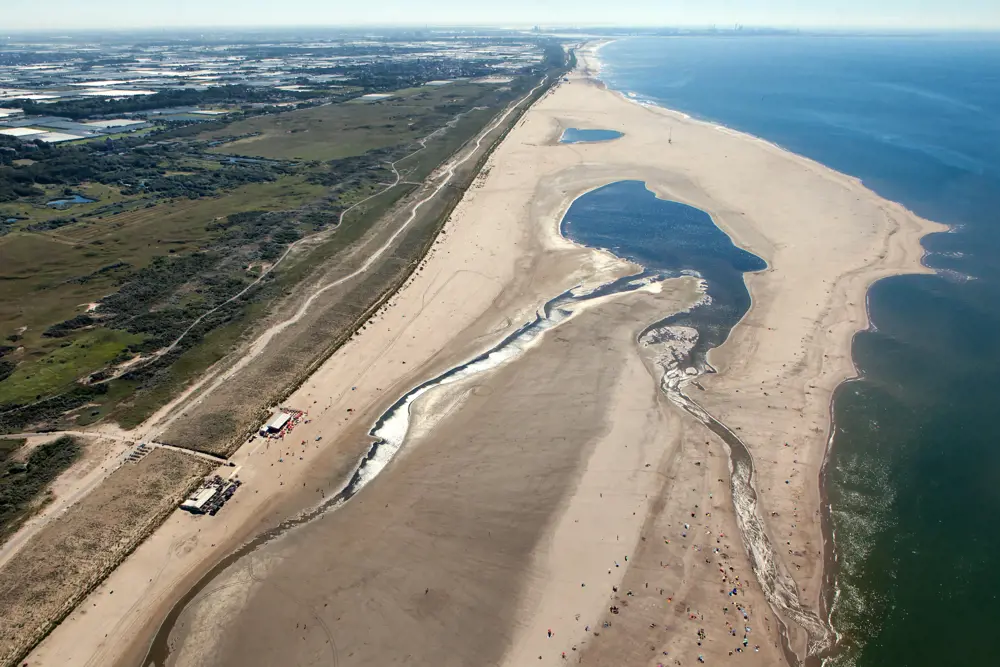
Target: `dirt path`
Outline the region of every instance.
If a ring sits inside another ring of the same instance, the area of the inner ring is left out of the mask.
[[[260,355],[275,336],[300,320],[305,315],[316,300],[326,292],[342,285],[368,272],[387,252],[416,219],[420,209],[440,194],[453,180],[457,170],[477,155],[487,137],[494,131],[518,108],[546,83],[544,79],[523,97],[512,104],[479,133],[471,146],[466,146],[459,155],[451,159],[427,179],[431,182],[437,181],[430,192],[413,204],[407,217],[394,233],[372,252],[360,267],[348,274],[317,288],[291,317],[275,324],[263,332],[247,349],[237,362],[219,375],[211,371],[134,430],[140,434],[163,433],[184,412],[178,408],[195,393],[200,391],[199,402]],[[426,141],[442,130],[437,130],[420,141],[421,148],[393,163],[392,169],[396,175],[396,180],[390,187],[397,185],[402,179],[395,165],[425,149]],[[341,221],[350,210],[382,192],[361,201],[341,214]]]
[[[134,451],[137,442],[128,437],[82,431],[58,431],[41,434],[35,433],[14,434],[6,437],[43,441],[49,441],[64,436],[70,436],[96,441],[105,440],[115,442],[101,460],[92,460],[88,462],[90,469],[67,484],[60,484],[61,475],[53,484],[54,499],[46,505],[0,546],[0,567],[4,566],[29,540],[62,514],[70,507],[89,494],[125,463],[130,453]],[[164,448],[202,459],[216,465],[226,465],[226,459],[153,441],[144,443],[152,448]],[[66,472],[72,474],[74,468]]]

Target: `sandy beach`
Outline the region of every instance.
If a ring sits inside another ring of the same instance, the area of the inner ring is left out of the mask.
[[[563,664],[564,659],[593,665],[719,663],[738,649],[751,664],[774,665],[784,660],[778,628],[787,625],[790,649],[801,658],[808,652],[806,631],[774,608],[753,573],[730,495],[728,456],[720,439],[663,395],[659,370],[635,341],[644,327],[698,298],[694,279],[683,279],[601,301],[551,330],[511,363],[421,398],[413,407],[410,437],[387,468],[349,502],[237,559],[204,584],[180,614],[170,636],[168,665],[361,664]],[[212,522],[177,512],[27,658],[30,665],[138,665],[168,612],[216,563],[260,531],[340,490],[371,443],[366,434],[381,414],[410,388],[490,348],[532,317],[544,302],[577,285],[603,283],[638,270],[605,252],[575,246],[558,235],[560,219],[576,196],[611,182],[638,178],[660,196],[706,210],[735,243],[766,260],[769,269],[746,276],[753,308],[709,360],[718,373],[701,377],[697,403],[736,434],[753,455],[759,514],[781,568],[792,576],[797,604],[825,619],[821,603],[823,563],[819,478],[829,435],[830,398],[837,385],[853,375],[851,337],[866,326],[865,294],[872,281],[899,272],[921,272],[919,236],[941,228],[872,193],[856,180],[754,138],[625,99],[589,78],[594,64],[583,54],[580,68],[535,105],[497,149],[452,215],[421,268],[364,330],[330,358],[286,403],[309,411],[309,421],[281,442],[256,440],[234,455],[244,487]],[[623,138],[595,144],[558,144],[567,127],[619,130]]]

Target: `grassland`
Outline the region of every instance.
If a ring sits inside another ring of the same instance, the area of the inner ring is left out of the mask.
[[[440,87],[428,86],[397,91],[392,98],[376,101],[355,100],[342,104],[314,107],[282,114],[257,117],[238,122],[200,137],[209,140],[218,140],[253,134],[210,149],[213,153],[242,155],[274,159],[315,160],[331,160],[360,155],[370,151],[413,142],[442,126],[458,113],[479,105],[495,104],[497,97],[495,86],[460,82]]]
[[[65,346],[60,345],[44,356],[21,363],[7,381],[0,383],[0,403],[24,403],[39,399],[44,396],[71,387],[77,379],[103,368],[127,348],[129,344],[139,342],[142,338],[122,331],[103,329],[96,329],[77,337]]]
[[[19,362],[12,375],[0,383],[0,404],[21,403],[63,390],[76,380],[102,367],[141,338],[122,331],[85,332],[69,339],[43,336],[49,326],[87,311],[88,305],[119,289],[122,280],[130,273],[146,266],[157,256],[185,255],[211,246],[221,232],[211,226],[222,217],[245,211],[290,211],[318,200],[326,190],[323,186],[307,182],[303,176],[289,176],[270,183],[251,184],[213,198],[177,200],[98,217],[80,217],[78,222],[49,232],[16,231],[0,238],[0,253],[5,261],[0,266],[0,335],[14,339],[19,349],[5,358]]]
[[[57,624],[153,530],[176,508],[177,503],[212,470],[210,463],[192,456],[164,449],[156,449],[139,462],[121,467],[92,492],[46,526],[0,569],[0,667],[14,665]]]
[[[213,221],[240,211],[293,209],[319,198],[325,188],[306,182],[302,176],[290,176],[271,183],[252,184],[214,198],[167,201],[154,206],[96,218],[80,217],[80,222],[53,231],[41,232],[16,231],[0,238],[0,254],[5,258],[0,267],[0,333],[6,336],[25,326],[21,345],[34,346],[45,327],[74,315],[115,288],[120,276],[115,272],[96,274],[105,267],[124,261],[132,268],[144,267],[154,256],[191,252],[206,247],[219,232],[208,229]]]
[[[249,118],[176,140],[156,165],[167,177],[181,178],[220,169],[220,159],[227,154],[278,160],[285,175],[270,182],[250,183],[210,197],[165,199],[154,192],[88,183],[72,191],[100,200],[61,211],[43,205],[48,198],[64,195],[64,189],[48,189],[31,204],[21,201],[0,204],[0,213],[21,219],[0,240],[0,254],[12,260],[0,266],[0,334],[17,348],[4,356],[5,366],[18,365],[0,385],[0,432],[29,428],[32,424],[84,425],[108,418],[128,427],[138,424],[207,368],[224,357],[276,299],[294,293],[300,283],[320,267],[329,268],[389,210],[470,137],[519,92],[506,87],[459,82],[448,86],[405,89],[386,101],[332,104]],[[240,300],[216,312],[211,309],[246,286],[295,239],[336,226],[340,212],[383,189],[394,177],[386,165],[394,160],[406,182],[356,207],[329,239],[292,258]],[[107,376],[107,367],[166,346],[201,314],[213,312],[174,352],[99,386],[80,387],[78,379]],[[82,316],[93,319],[53,336],[51,327]],[[249,217],[275,211],[277,218],[256,218],[271,226],[270,238]],[[400,159],[420,146],[416,140],[427,138],[423,149],[408,159]],[[131,301],[118,297],[128,291]]]
[[[205,336],[199,345],[192,347],[181,354],[170,365],[164,377],[146,391],[136,393],[134,383],[124,380],[112,383],[112,393],[100,401],[99,406],[77,423],[89,423],[106,414],[111,414],[114,420],[124,428],[130,429],[139,425],[189,383],[195,381],[202,372],[221,359],[234,347],[247,328],[247,323],[266,310],[265,305],[258,302],[246,306],[235,321],[225,326],[215,329]]]

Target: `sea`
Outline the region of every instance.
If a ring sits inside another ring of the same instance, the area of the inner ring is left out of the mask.
[[[833,405],[834,432],[823,482],[836,557],[829,573],[834,626],[840,637],[838,650],[827,664],[873,667],[1000,664],[993,634],[1000,619],[1000,425],[992,413],[1000,410],[1000,34],[807,35],[638,37],[615,41],[600,49],[601,77],[608,86],[643,102],[661,105],[757,136],[861,179],[869,188],[927,218],[950,225],[950,231],[924,237],[924,262],[935,274],[890,277],[874,284],[867,295],[871,327],[854,338],[852,353],[859,377],[838,388]]]

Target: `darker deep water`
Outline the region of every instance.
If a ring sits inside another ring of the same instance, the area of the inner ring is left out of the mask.
[[[994,36],[800,37],[633,39],[614,43],[602,49],[603,77],[613,88],[754,134],[862,179],[868,187],[930,219],[954,225],[953,232],[925,237],[926,264],[938,270],[937,276],[900,276],[878,282],[868,294],[873,329],[856,336],[852,355],[863,379],[841,386],[834,401],[835,434],[826,480],[839,561],[836,572],[841,594],[833,620],[847,642],[837,664],[890,665],[993,664],[996,659],[992,633],[1000,614],[993,576],[1000,567],[1000,425],[992,418],[1000,399],[1000,149],[1000,39]]]
[[[693,353],[695,365],[703,366],[706,352],[724,342],[730,331],[749,309],[750,296],[743,280],[743,273],[764,270],[767,264],[756,256],[734,245],[729,237],[719,229],[709,215],[699,209],[676,202],[660,199],[640,181],[620,181],[594,190],[577,199],[564,216],[561,232],[568,238],[583,245],[608,249],[616,255],[668,276],[696,274],[705,280],[711,302],[697,307],[690,312],[677,314],[658,324],[686,326],[698,329],[700,336]]]

